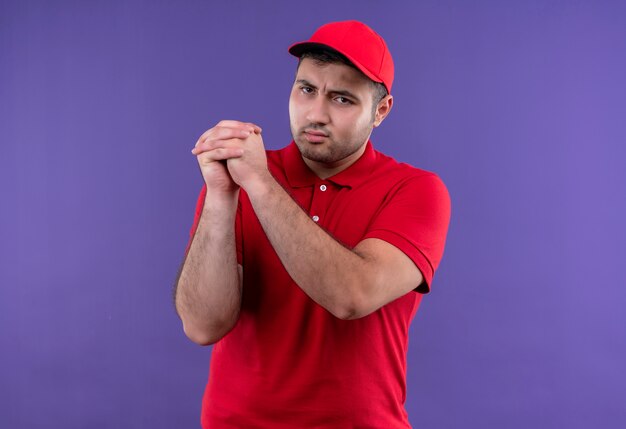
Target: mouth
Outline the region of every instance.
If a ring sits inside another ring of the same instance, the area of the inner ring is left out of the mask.
[[[302,133],[306,140],[312,143],[319,143],[325,140],[328,136],[326,133],[320,131],[308,129],[305,129]]]

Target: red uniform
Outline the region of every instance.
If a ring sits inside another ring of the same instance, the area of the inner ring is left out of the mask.
[[[268,167],[275,178],[319,225],[348,248],[352,248],[365,238],[377,238],[393,244],[411,258],[423,274],[425,281],[410,292],[367,316],[356,320],[340,320],[307,296],[288,275],[266,236],[245,192],[241,190],[236,223],[238,261],[244,267],[241,315],[234,329],[213,346],[210,373],[203,401],[202,426],[209,429],[232,428],[410,428],[404,406],[406,395],[406,360],[409,326],[424,293],[428,292],[435,271],[442,257],[450,214],[450,200],[445,185],[435,174],[396,161],[375,150],[369,141],[363,155],[350,167],[330,178],[321,180],[304,163],[294,142],[280,151],[268,151]],[[197,206],[192,237],[198,224],[206,191],[203,187]],[[276,222],[280,222],[281,213],[276,213]]]

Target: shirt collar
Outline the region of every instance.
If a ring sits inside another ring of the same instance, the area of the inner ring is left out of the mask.
[[[290,145],[285,148],[283,159],[283,163],[288,182],[293,188],[311,186],[321,180],[305,163],[296,144],[292,141]],[[376,152],[373,148],[371,141],[368,140],[364,153],[354,163],[344,170],[326,179],[334,184],[345,187],[356,187],[367,179],[375,163],[376,157]]]

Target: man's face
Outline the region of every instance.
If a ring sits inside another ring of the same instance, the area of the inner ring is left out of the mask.
[[[290,125],[293,138],[307,164],[315,171],[315,167],[336,168],[344,164],[351,164],[362,154],[375,123],[372,113],[373,99],[372,87],[366,77],[351,67],[340,63],[318,64],[314,59],[304,58],[300,64],[289,100]]]

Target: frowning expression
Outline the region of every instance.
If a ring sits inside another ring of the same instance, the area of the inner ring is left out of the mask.
[[[339,63],[320,63],[310,58],[302,58],[292,89],[289,102],[290,122],[292,135],[305,161],[313,170],[346,167],[358,159],[363,152],[373,128],[383,121],[373,112],[373,101],[372,86],[367,77],[357,70],[347,65]]]

